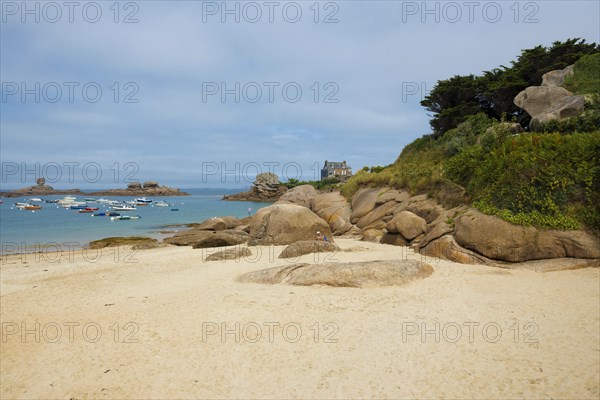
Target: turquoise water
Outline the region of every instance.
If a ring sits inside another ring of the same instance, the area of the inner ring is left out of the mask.
[[[201,221],[216,216],[234,216],[240,218],[248,216],[248,207],[252,208],[253,214],[259,209],[270,204],[266,203],[221,201],[223,195],[239,192],[239,189],[184,189],[192,196],[156,197],[153,201],[162,200],[175,205],[171,207],[161,207],[149,206],[137,207],[137,211],[117,211],[122,215],[141,215],[139,220],[112,220],[108,217],[94,217],[86,213],[78,213],[77,210],[65,209],[56,204],[42,203],[32,203],[42,205],[42,210],[32,212],[13,208],[14,202],[24,202],[30,198],[5,198],[0,207],[0,250],[5,253],[12,253],[17,245],[22,252],[26,249],[35,251],[37,246],[55,243],[61,246],[82,247],[91,241],[110,236],[134,236],[165,237],[158,231],[183,229],[179,227],[168,227],[168,225],[184,224]],[[105,204],[90,204],[90,207],[100,207],[94,213],[105,211],[109,206]],[[129,197],[103,197],[112,200],[134,200]],[[40,197],[44,199],[61,199],[64,195]],[[83,201],[86,196],[77,196],[77,201]],[[170,210],[177,207],[179,211]]]

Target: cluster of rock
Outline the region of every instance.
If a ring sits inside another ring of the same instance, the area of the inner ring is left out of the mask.
[[[41,177],[36,180],[36,185],[31,186],[10,192],[6,192],[0,193],[1,197],[21,197],[36,196],[59,195],[82,195],[83,193],[79,189],[63,190],[56,190],[51,186],[44,184],[46,183],[45,178]]]
[[[316,252],[329,252],[339,250],[338,246],[334,243],[329,225],[307,208],[292,204],[276,204],[259,210],[254,216],[240,219],[233,217],[217,217],[209,219],[199,224],[191,224],[191,229],[180,232],[173,236],[164,239],[164,243],[180,246],[192,246],[193,249],[238,246],[238,249],[228,249],[211,255],[206,261],[243,257],[252,255],[251,249],[239,247],[239,245],[255,246],[260,245],[288,245],[281,254],[279,258],[288,258]],[[314,235],[319,231],[328,237],[328,242],[317,242]]]
[[[174,196],[185,196],[190,194],[182,192],[177,188],[173,188],[165,186],[159,185],[158,182],[152,181],[147,181],[143,183],[133,182],[128,184],[126,189],[113,189],[89,193],[89,195],[100,196]]]
[[[406,192],[383,189],[362,189],[357,192],[352,201],[351,222],[362,230],[362,239],[397,245],[408,245],[421,254],[467,264],[481,264],[503,266],[502,263],[518,263],[532,260],[566,258],[589,259],[600,259],[600,241],[598,237],[586,231],[570,231],[548,230],[515,225],[493,216],[485,215],[465,205],[461,205],[448,209],[426,195],[411,196]]]
[[[354,237],[367,241],[399,246],[409,246],[423,255],[466,264],[480,264],[507,267],[515,266],[527,268],[527,264],[518,264],[535,260],[559,259],[562,264],[556,268],[572,268],[595,265],[600,262],[600,238],[586,231],[568,231],[550,230],[514,225],[493,216],[485,215],[463,204],[457,205],[450,201],[437,200],[424,195],[411,196],[408,192],[384,188],[361,188],[353,197],[350,204],[339,192],[320,193],[311,186],[306,185],[291,189],[274,204],[259,210],[254,216],[241,219],[231,217],[213,218],[163,241],[172,244],[201,248],[235,246],[286,245],[279,258],[297,257],[305,254],[339,250],[333,238],[341,235]],[[242,257],[252,253],[249,249],[226,249],[227,253],[220,253],[212,259]],[[327,242],[315,242],[316,231],[327,237]]]
[[[278,200],[286,191],[288,188],[280,184],[278,176],[273,173],[261,173],[256,176],[255,181],[249,191],[230,195],[225,195],[222,200],[241,201],[272,202]]]
[[[411,196],[408,192],[382,188],[361,189],[354,195],[350,205],[339,192],[321,194],[309,186],[300,186],[289,191],[276,203],[294,203],[308,208],[327,223],[334,235],[357,235],[361,240],[410,247],[424,255],[462,263],[504,266],[508,263],[519,263],[533,260],[570,258],[583,260],[578,265],[590,265],[586,260],[600,260],[600,239],[593,234],[585,231],[568,231],[550,230],[514,225],[496,217],[483,214],[450,196],[437,200],[424,195]]]
[[[574,95],[563,87],[565,78],[573,75],[573,64],[562,70],[551,71],[543,75],[543,81],[541,86],[532,86],[528,87],[517,95],[514,100],[515,104],[526,111],[532,118],[529,126],[534,128],[545,124],[553,120],[558,120],[579,115],[584,111],[585,97],[580,95]]]

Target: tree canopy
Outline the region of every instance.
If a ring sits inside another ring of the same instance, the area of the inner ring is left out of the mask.
[[[455,76],[449,79],[439,81],[421,103],[427,110],[433,113],[431,123],[434,137],[439,137],[447,131],[456,127],[469,116],[482,112],[492,118],[499,120],[504,116],[509,120],[513,119],[527,127],[531,117],[523,110],[514,105],[513,100],[516,95],[527,87],[540,85],[544,74],[550,71],[564,68],[574,63],[582,57],[589,54],[600,53],[600,45],[593,43],[586,43],[585,39],[575,38],[563,42],[557,41],[550,47],[539,46],[523,50],[517,60],[512,62],[511,67],[501,66],[490,71],[484,71],[481,76],[470,75],[464,76]]]

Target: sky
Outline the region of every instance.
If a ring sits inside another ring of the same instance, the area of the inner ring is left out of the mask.
[[[428,113],[419,103],[437,81],[457,75],[477,74],[511,62],[524,49],[577,37],[600,43],[600,6],[598,1],[320,1],[185,1],[77,2],[1,1],[0,50],[0,155],[2,166],[1,190],[29,186],[41,175],[55,188],[119,188],[130,182],[152,180],[174,187],[248,187],[258,172],[274,172],[282,179],[318,179],[324,161],[346,161],[355,171],[365,166],[393,164],[405,145],[430,131]]]

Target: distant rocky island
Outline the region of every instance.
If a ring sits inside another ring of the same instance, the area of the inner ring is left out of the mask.
[[[160,185],[154,181],[147,181],[142,184],[138,182],[129,183],[125,189],[111,189],[94,192],[83,192],[79,189],[60,189],[56,190],[47,184],[44,178],[38,178],[35,185],[9,192],[0,192],[0,196],[7,197],[47,196],[54,195],[74,195],[97,196],[185,196],[190,194],[183,192],[179,189]]]
[[[147,181],[142,184],[137,182],[127,184],[127,189],[112,189],[90,193],[89,194],[97,196],[186,196],[190,193],[182,192],[177,188],[173,188],[166,186],[162,186],[154,181]]]

